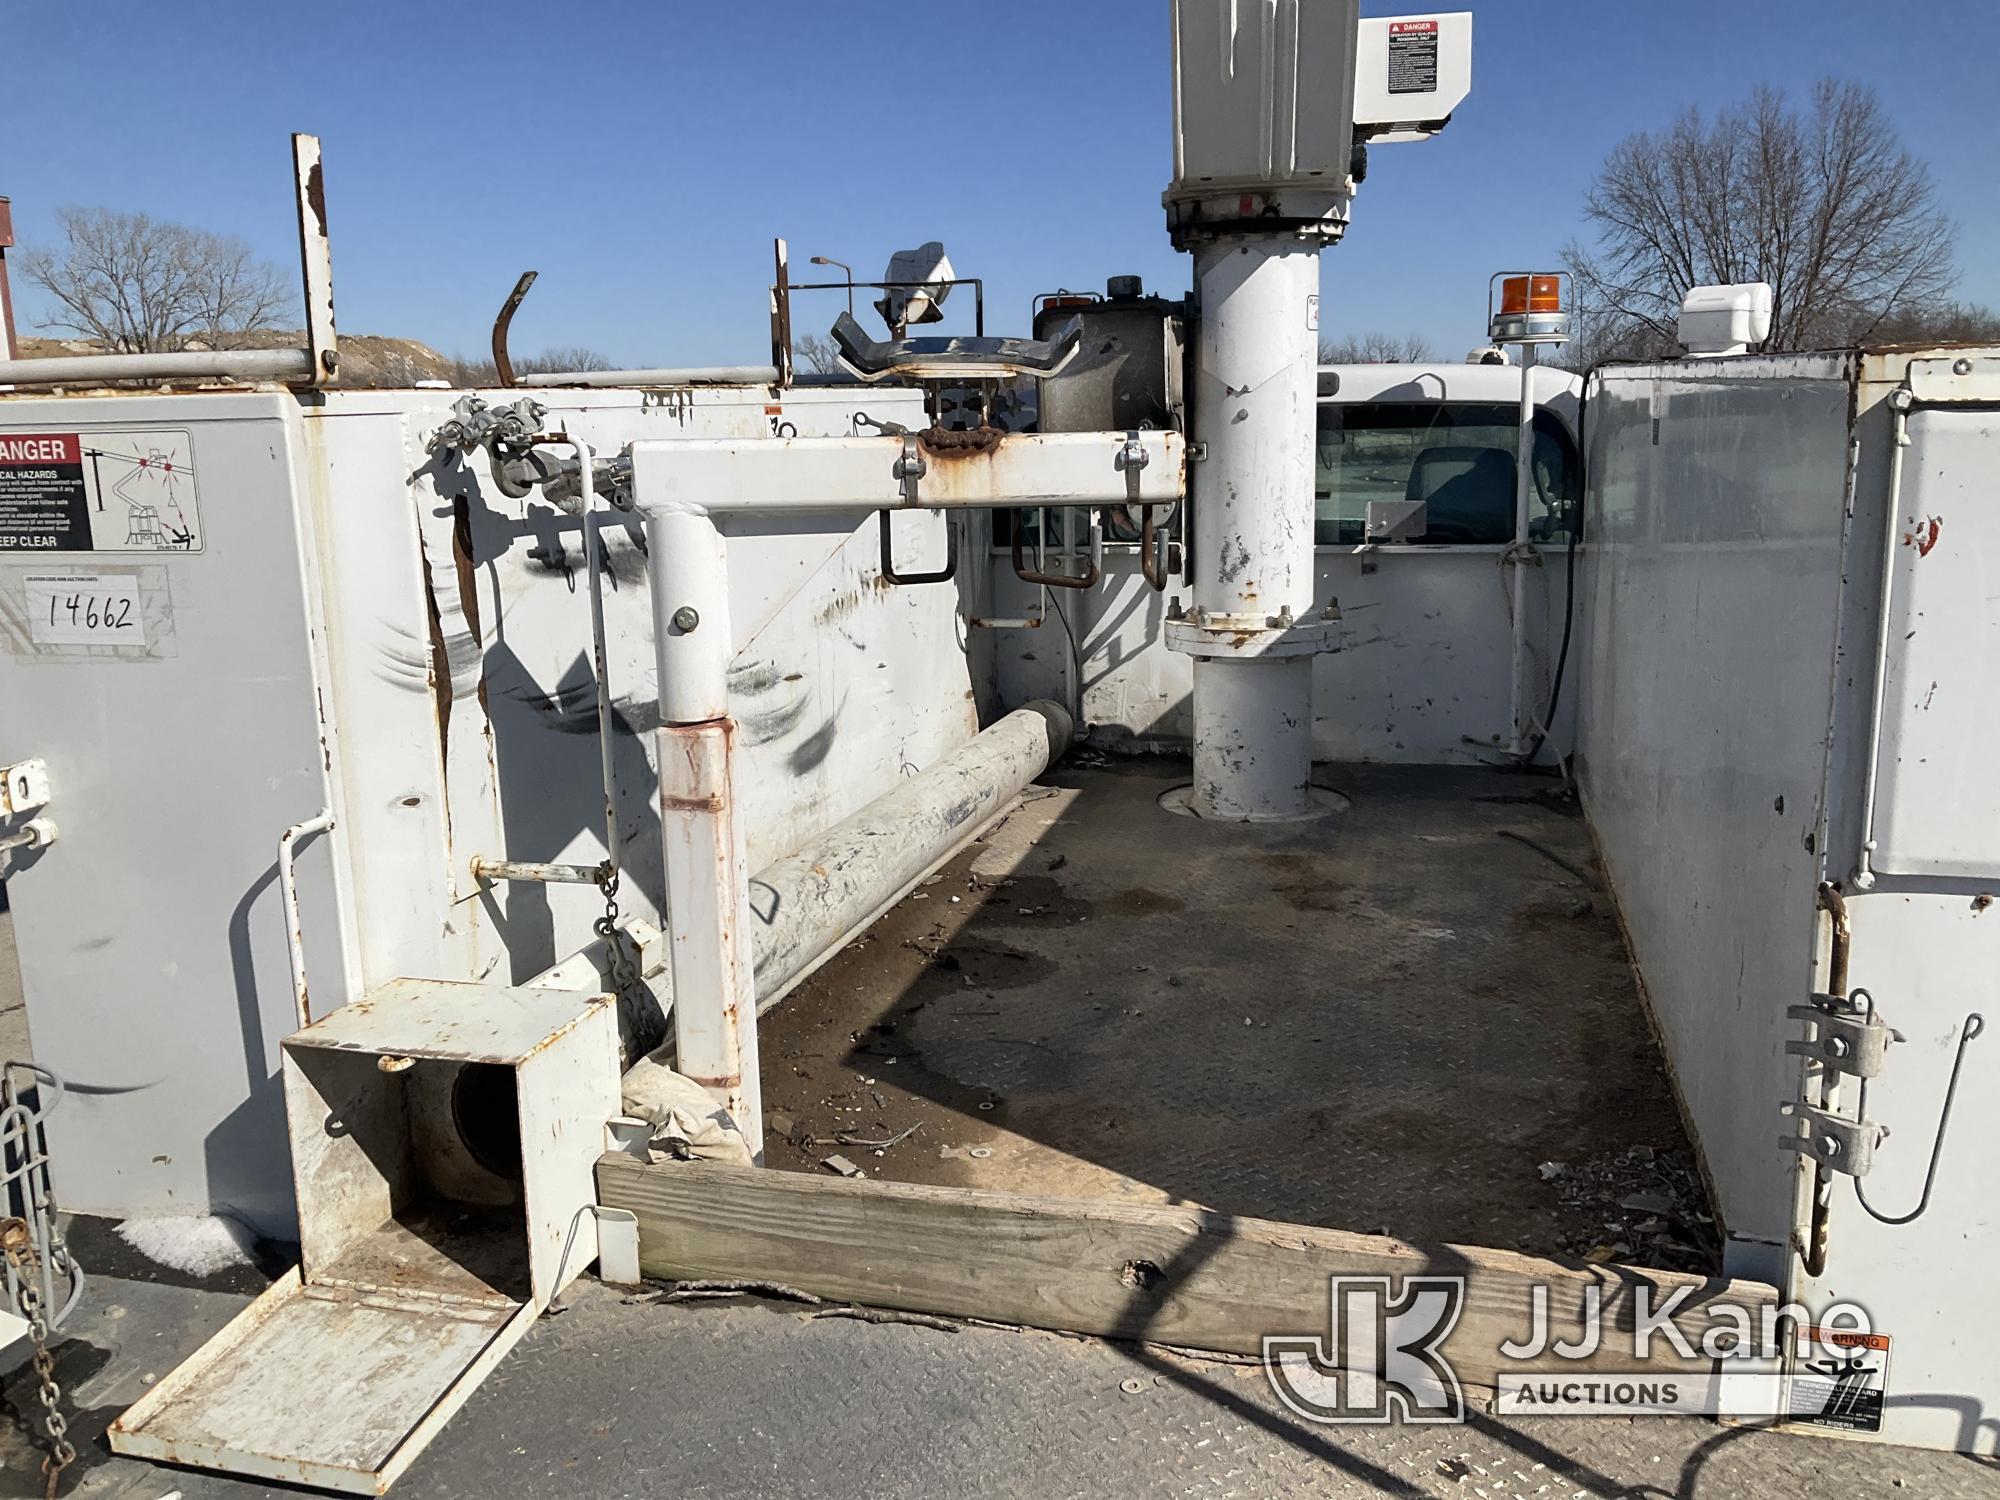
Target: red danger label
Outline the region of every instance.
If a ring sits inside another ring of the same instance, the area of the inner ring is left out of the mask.
[[[78,436],[74,434],[20,434],[16,435],[0,435],[0,464],[13,466],[59,464],[75,465],[81,463],[81,448]]]
[[[1440,29],[1440,22],[1434,20],[1412,20],[1391,22],[1390,35],[1400,35],[1434,33]]]

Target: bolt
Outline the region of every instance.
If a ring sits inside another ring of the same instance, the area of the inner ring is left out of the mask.
[[[676,609],[671,617],[671,624],[682,633],[692,633],[697,627],[700,620],[698,612],[691,606],[683,605]]]
[[[1972,362],[1965,358],[1960,358],[1953,363],[1953,373],[1960,376],[1969,375],[1973,370]]]
[[[1830,1056],[1838,1058],[1844,1058],[1848,1056],[1851,1050],[1849,1043],[1844,1038],[1832,1037],[1827,1040],[1827,1050]]]

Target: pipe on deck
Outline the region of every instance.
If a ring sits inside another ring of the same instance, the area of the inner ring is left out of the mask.
[[[0,361],[0,383],[33,386],[80,383],[101,384],[129,380],[227,378],[310,383],[313,377],[311,353],[301,347],[260,350],[188,351],[169,353],[105,354]]]
[[[1074,735],[1074,720],[1064,706],[1039,699],[1004,716],[965,745],[830,828],[790,856],[764,869],[750,883],[757,1010],[762,1013],[964,844],[994,822],[1019,793],[1066,750]]]
[[[1074,721],[1066,709],[1050,700],[1037,700],[1006,715],[966,744],[818,835],[797,852],[766,867],[749,881],[756,1009],[760,1016],[968,842],[997,822],[1017,795],[1066,750],[1074,737]],[[664,1004],[672,1000],[669,970],[651,980]]]

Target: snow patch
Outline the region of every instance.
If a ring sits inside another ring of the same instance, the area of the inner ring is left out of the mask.
[[[233,1267],[251,1265],[257,1236],[248,1226],[233,1218],[221,1215],[127,1219],[115,1231],[127,1244],[156,1263],[186,1274],[205,1276]]]

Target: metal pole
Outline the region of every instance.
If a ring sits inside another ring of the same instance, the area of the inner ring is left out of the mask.
[[[759,1162],[763,1148],[752,937],[745,838],[734,789],[734,725],[727,715],[727,668],[732,654],[725,543],[708,516],[686,508],[660,511],[649,518],[648,539],[662,725],[659,734],[660,796],[677,1070],[696,1081],[731,1112]]]
[[[1294,233],[1223,233],[1196,241],[1193,247],[1200,310],[1193,374],[1194,439],[1204,452],[1190,474],[1195,568],[1193,615],[1170,630],[1170,644],[1193,655],[1194,777],[1192,808],[1199,816],[1227,820],[1278,820],[1311,815],[1312,655],[1327,646],[1328,634],[1314,616],[1314,477],[1317,338],[1313,315],[1319,288],[1319,240]]]
[[[18,358],[14,313],[5,252],[15,244],[12,226],[10,198],[0,197],[0,358],[10,361]]]
[[[721,366],[637,369],[608,371],[548,372],[520,376],[516,383],[522,387],[566,387],[611,388],[653,386],[730,385],[766,386],[778,383],[780,372],[775,365],[756,366]]]
[[[604,873],[602,867],[555,863],[513,861],[474,856],[470,863],[471,872],[476,880],[487,882],[506,880],[539,883],[599,884]]]
[[[822,256],[815,256],[811,258],[811,264],[834,266],[842,270],[847,279],[847,309],[849,316],[854,316],[854,292],[852,267],[847,264],[834,259]]]
[[[309,134],[293,134],[292,139],[308,357],[314,384],[330,384],[338,376],[339,360],[331,275],[330,249],[320,139]]]
[[[127,380],[211,379],[267,380],[309,384],[313,375],[312,355],[305,349],[283,348],[266,350],[190,351],[170,353],[100,354],[0,362],[0,382],[27,385],[87,384],[100,385]]]
[[[1526,571],[1538,555],[1529,534],[1532,488],[1534,395],[1532,375],[1536,366],[1538,345],[1530,342],[1521,344],[1521,387],[1518,418],[1514,539],[1506,552],[1513,571],[1509,581],[1510,603],[1510,752],[1517,755],[1525,753],[1528,740],[1527,662]]]
[[[297,1020],[301,1030],[312,1023],[302,938],[301,917],[296,878],[295,849],[298,842],[309,834],[331,830],[336,825],[333,813],[329,807],[313,817],[290,826],[280,835],[279,872]]]
[[[615,725],[608,675],[608,658],[602,577],[603,562],[600,524],[602,513],[593,509],[595,497],[593,460],[588,445],[580,437],[572,439],[578,461],[585,539],[600,756],[607,864],[613,877],[621,870],[621,853],[614,765]]]

